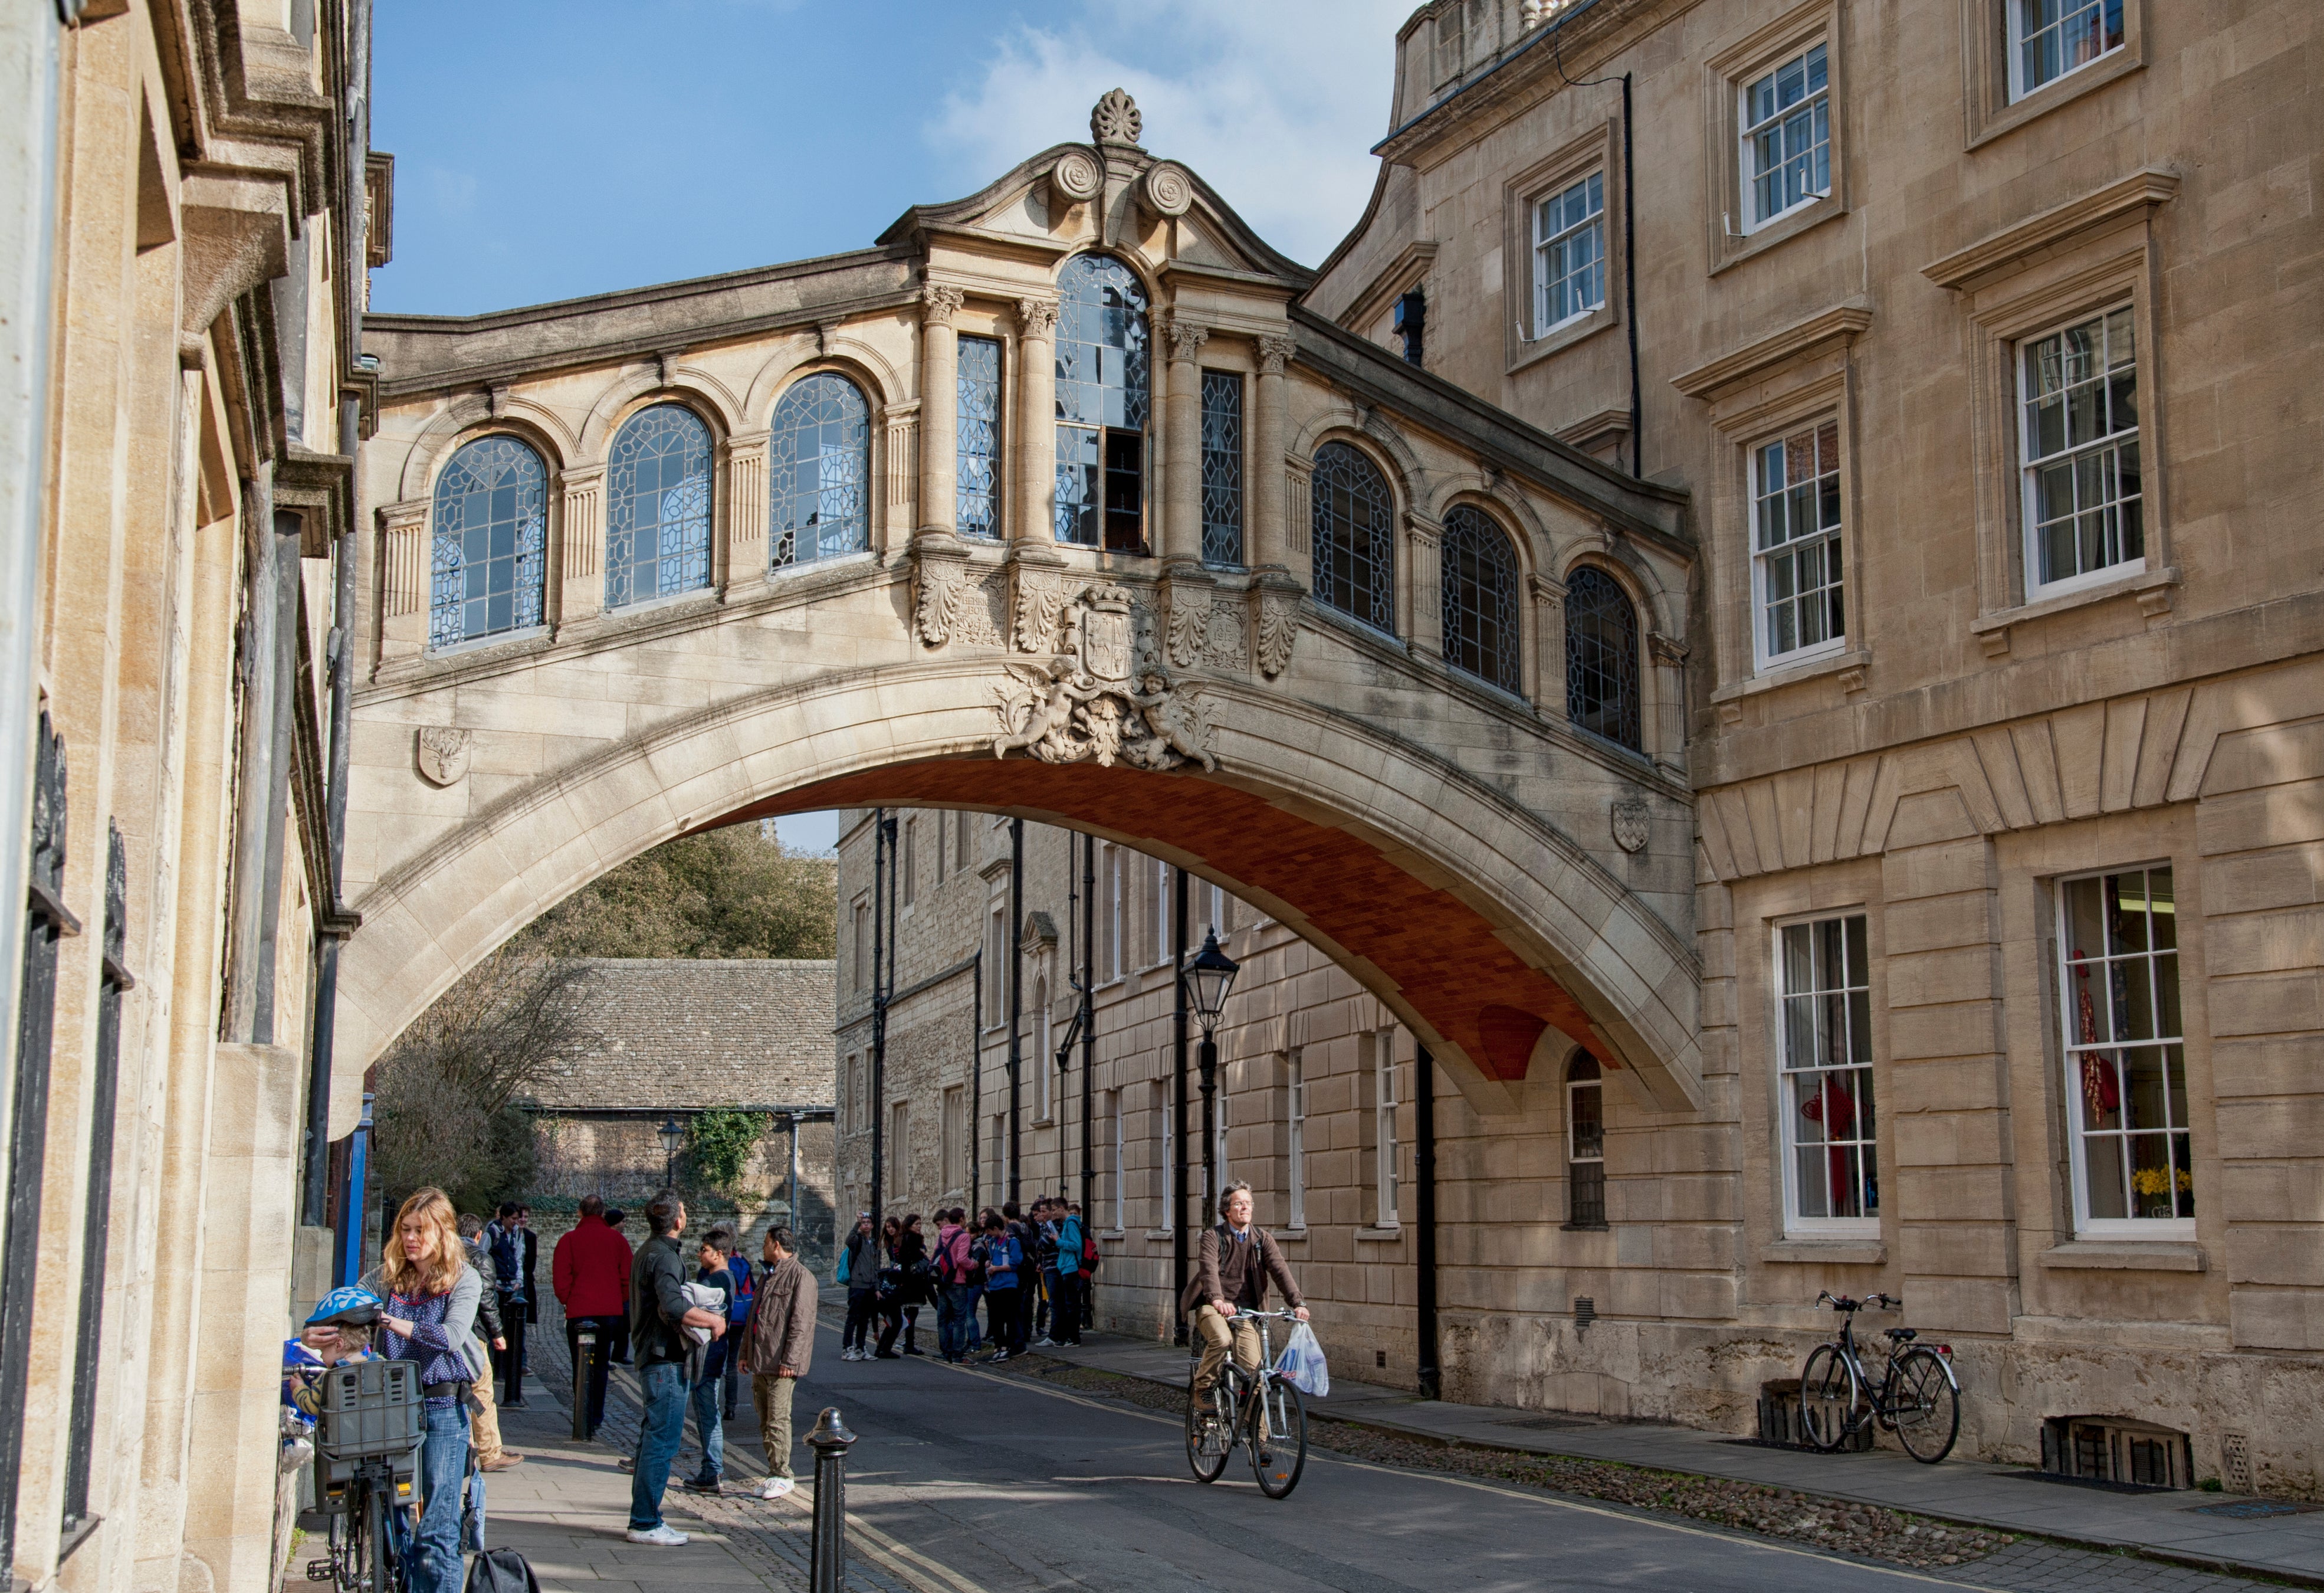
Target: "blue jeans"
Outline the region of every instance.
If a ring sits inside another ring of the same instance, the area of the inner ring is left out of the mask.
[[[697,1437],[703,1449],[704,1461],[698,1478],[714,1481],[722,1476],[724,1453],[722,1412],[724,1383],[723,1367],[716,1361],[706,1359],[704,1373],[692,1390],[691,1400]]]
[[[662,1524],[660,1504],[672,1464],[683,1440],[687,1393],[683,1362],[659,1362],[638,1368],[644,1398],[644,1410],[634,1461],[630,1529],[648,1532]]]
[[[973,1321],[977,1287],[970,1283],[942,1284],[939,1304],[938,1338],[940,1354],[948,1358],[956,1358],[966,1353]]]
[[[468,1459],[469,1414],[459,1404],[426,1405],[419,1479],[424,1501],[412,1552],[410,1579],[410,1593],[459,1593],[465,1578],[461,1537],[464,1481]],[[478,1509],[483,1508],[479,1477]]]

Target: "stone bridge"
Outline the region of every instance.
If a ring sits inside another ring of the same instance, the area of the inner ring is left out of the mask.
[[[1701,1107],[1692,806],[1681,773],[1692,542],[1683,495],[1627,477],[1298,307],[1310,274],[1266,246],[1197,177],[1139,146],[1136,107],[1111,95],[1093,118],[1093,142],[1047,150],[964,201],[912,208],[866,251],[475,318],[371,317],[382,398],[364,488],[372,516],[346,894],[363,918],[343,959],[339,1025],[347,1080],[464,971],[568,892],[662,840],[752,817],[853,804],[980,808],[1107,836],[1225,884],[1326,949],[1425,1041],[1481,1112],[1511,1112],[1529,1068],[1586,1043],[1659,1110]]]

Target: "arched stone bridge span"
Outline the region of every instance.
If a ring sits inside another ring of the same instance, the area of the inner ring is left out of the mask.
[[[982,808],[1110,836],[1225,884],[1329,950],[1432,1046],[1481,1111],[1510,1111],[1529,1068],[1586,1043],[1662,1110],[1701,1106],[1692,800],[1679,775],[1691,548],[1679,495],[1630,480],[1296,307],[1305,275],[1257,240],[1198,180],[1124,141],[1118,116],[1093,144],[1045,152],[970,200],[913,211],[864,254],[462,321],[374,317],[366,344],[383,356],[380,431],[365,455],[374,517],[346,894],[364,920],[341,959],[340,1046],[367,1061],[466,968],[571,890],[664,839],[746,818],[843,804]],[[1069,462],[1086,431],[1098,495],[1083,505]],[[1068,344],[1114,338],[1093,367]],[[1094,282],[1107,315],[1075,319]],[[1171,357],[1140,365],[1149,331]]]

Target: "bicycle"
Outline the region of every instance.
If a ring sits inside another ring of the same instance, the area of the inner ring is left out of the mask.
[[[1813,1449],[1831,1453],[1871,1420],[1895,1433],[1909,1456],[1925,1464],[1939,1463],[1951,1451],[1960,1431],[1959,1384],[1950,1366],[1950,1346],[1917,1344],[1917,1329],[1895,1328],[1882,1330],[1891,1353],[1877,1391],[1871,1388],[1852,1329],[1854,1313],[1868,1307],[1901,1310],[1903,1299],[1878,1292],[1858,1301],[1822,1291],[1814,1301],[1818,1308],[1829,1302],[1842,1319],[1839,1338],[1812,1350],[1803,1367],[1801,1387],[1802,1424]]]
[[[1207,1401],[1197,1397],[1193,1383],[1200,1356],[1199,1346],[1190,1369],[1185,1422],[1186,1452],[1195,1477],[1207,1485],[1222,1475],[1237,1444],[1246,1449],[1260,1491],[1272,1500],[1287,1497],[1301,1478],[1306,1457],[1307,1432],[1303,1394],[1286,1375],[1275,1369],[1269,1321],[1296,1320],[1295,1312],[1240,1311],[1231,1320],[1255,1322],[1261,1344],[1256,1371],[1244,1373],[1230,1353]]]
[[[327,1516],[326,1554],[305,1568],[309,1581],[334,1583],[343,1593],[406,1593],[415,1529],[413,1514],[420,1440],[421,1387],[416,1362],[372,1360],[341,1364],[325,1375],[317,1420],[315,1476],[317,1505]]]

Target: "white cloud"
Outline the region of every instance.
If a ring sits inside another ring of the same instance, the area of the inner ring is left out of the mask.
[[[1168,9],[1121,0],[1066,0],[1064,19],[1005,37],[969,82],[947,95],[924,131],[964,194],[1034,153],[1059,141],[1086,141],[1088,108],[1110,88],[1125,87],[1140,106],[1146,147],[1193,168],[1276,248],[1309,264],[1319,264],[1359,218],[1375,180],[1378,161],[1368,151],[1387,132],[1396,32],[1413,0],[1182,0]]]

